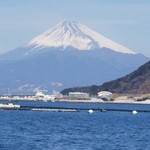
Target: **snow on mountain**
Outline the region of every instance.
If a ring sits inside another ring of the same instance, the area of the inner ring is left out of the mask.
[[[68,47],[71,47],[80,50],[91,50],[104,48],[108,48],[117,52],[123,53],[134,54],[135,54],[133,51],[109,39],[97,33],[86,26],[78,22],[66,21],[60,23],[59,24],[40,35],[33,39],[28,43],[24,46],[27,47],[32,47],[31,51],[29,52],[39,50],[45,48],[57,48],[61,47],[64,49]]]

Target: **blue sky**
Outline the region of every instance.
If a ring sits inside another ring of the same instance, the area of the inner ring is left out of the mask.
[[[8,51],[13,49],[27,42],[36,36],[43,32],[52,27],[61,21],[66,20],[78,21],[88,26],[94,30],[107,37],[135,51],[136,52],[145,54],[146,56],[150,56],[150,0],[0,0],[0,53]]]

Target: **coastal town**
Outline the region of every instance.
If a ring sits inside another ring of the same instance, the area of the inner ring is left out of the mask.
[[[59,92],[54,91],[52,95],[45,94],[41,91],[39,91],[34,95],[2,95],[0,96],[0,100],[18,101],[36,101],[53,102],[82,102],[99,103],[123,103],[140,104],[150,104],[150,94],[144,94],[140,95],[134,94],[119,94],[113,93],[106,91],[101,91],[97,93],[98,94],[94,96],[90,96],[88,93],[80,92],[69,92],[69,94],[67,95],[63,95]]]

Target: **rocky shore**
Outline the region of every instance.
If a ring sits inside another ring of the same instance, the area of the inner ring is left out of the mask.
[[[88,100],[84,100],[70,99],[60,99],[55,101],[66,102],[85,102],[89,103],[87,102],[94,103],[116,103],[120,104],[118,103],[127,104],[150,104],[150,94],[129,94],[125,95],[117,94],[113,94],[113,100],[110,101],[96,98],[92,98]]]

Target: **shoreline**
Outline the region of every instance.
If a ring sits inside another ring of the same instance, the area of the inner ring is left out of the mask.
[[[137,101],[129,99],[121,100],[122,99],[118,100],[119,99],[112,101],[104,101],[101,99],[84,100],[79,100],[75,99],[71,100],[63,99],[49,100],[45,100],[47,101],[40,99],[42,100],[34,100],[30,99],[32,100],[26,99],[11,99],[12,102],[13,101],[17,101],[15,102],[20,101],[24,102],[22,101],[33,102],[46,102],[44,103],[49,102],[63,102],[78,103],[93,103],[108,104],[134,104],[149,105],[150,103],[150,99],[142,101]],[[0,101],[9,101],[10,99],[0,99]]]
[[[117,101],[103,101],[95,100],[97,101],[93,100],[59,100],[54,102],[65,102],[80,103],[94,103],[109,104],[136,104],[149,105],[150,104],[150,100],[146,101],[127,101],[129,102],[125,101],[121,101],[123,100]]]

